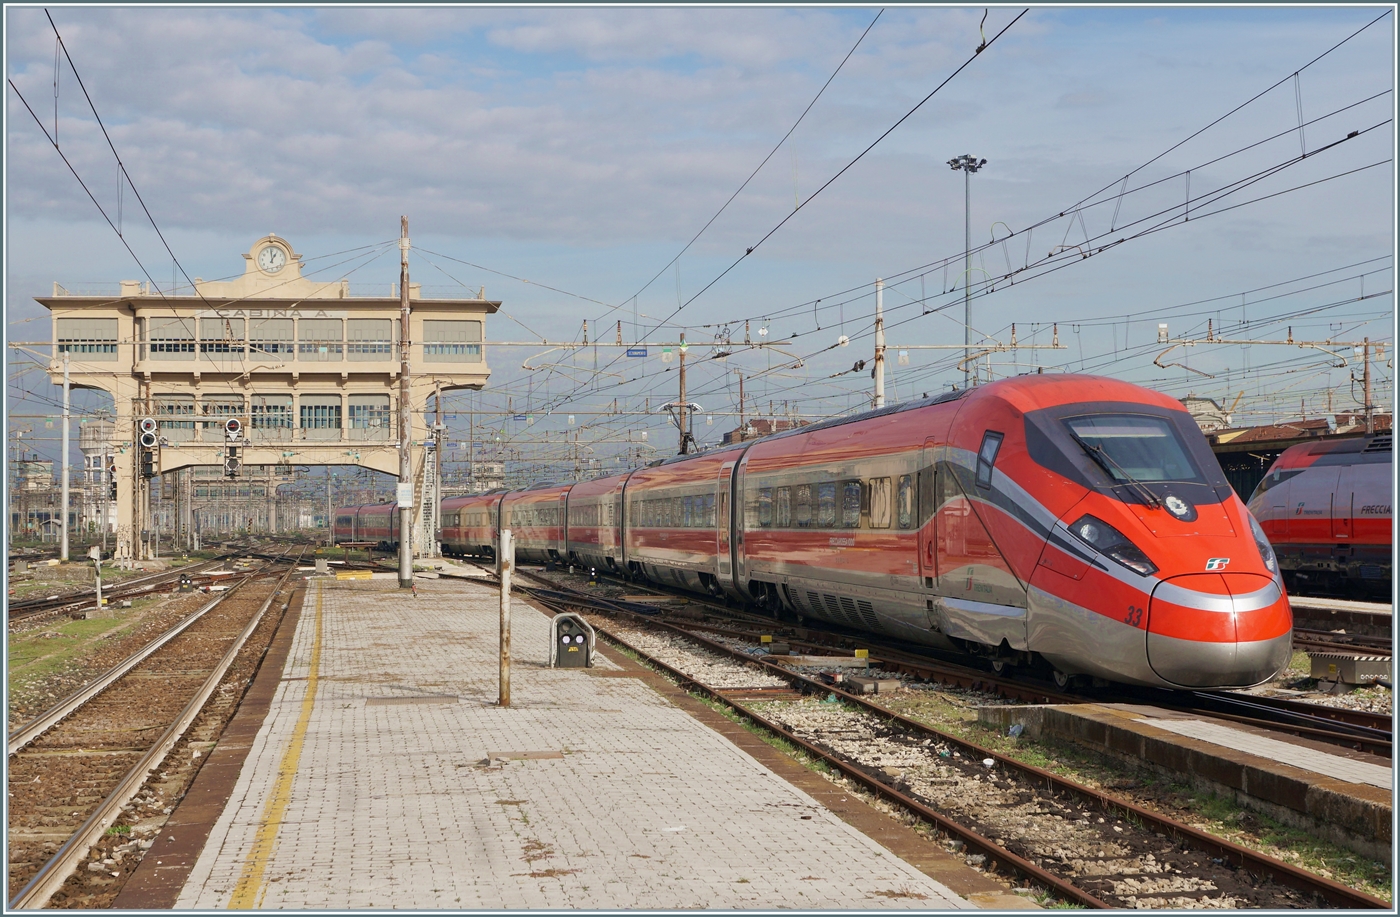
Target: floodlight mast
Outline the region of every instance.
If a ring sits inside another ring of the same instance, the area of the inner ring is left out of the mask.
[[[970,175],[980,170],[988,161],[984,158],[979,160],[969,154],[964,154],[948,161],[948,165],[955,171],[964,171],[965,179],[965,268],[963,279],[965,294],[965,337],[964,358],[965,388],[971,385],[972,370],[970,361],[971,351],[970,283],[971,269],[970,210]]]

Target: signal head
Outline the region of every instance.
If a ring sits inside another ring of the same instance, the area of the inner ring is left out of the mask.
[[[142,432],[139,439],[141,447],[147,449],[152,449],[156,447],[158,443],[158,436],[153,432]]]
[[[140,418],[138,425],[139,431],[143,434],[149,433],[154,434],[158,428],[158,424],[156,419],[150,417]]]

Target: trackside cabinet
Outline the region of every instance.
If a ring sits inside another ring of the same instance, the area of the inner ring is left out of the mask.
[[[552,620],[552,633],[550,663],[550,667],[591,667],[595,636],[594,630],[581,616],[570,613],[559,613]]]

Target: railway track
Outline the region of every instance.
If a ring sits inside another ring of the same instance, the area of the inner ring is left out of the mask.
[[[267,615],[287,593],[293,566],[277,576],[270,562],[203,607],[198,614],[143,648],[103,677],[9,736],[9,908],[101,906],[104,894],[110,899],[151,841],[238,702],[281,615]]]
[[[1007,699],[1032,704],[1074,704],[1088,701],[1135,702],[1209,715],[1390,758],[1392,746],[1392,721],[1388,715],[1232,691],[1184,692],[1116,685],[1103,688],[1084,686],[1066,691],[1032,672],[1009,669],[1000,674],[960,657],[949,657],[932,650],[913,650],[887,643],[874,634],[850,632],[823,622],[807,621],[797,626],[657,584],[627,583],[630,592],[648,592],[682,605],[661,605],[613,598],[608,601],[613,609],[660,616],[687,629],[726,635],[758,645],[762,635],[771,635],[797,647],[848,655],[855,648],[868,649],[872,663],[880,663],[885,669],[971,689],[988,691]],[[549,588],[559,585],[545,576],[539,580]]]
[[[221,557],[132,579],[114,582],[103,588],[103,598],[108,602],[137,597],[174,588],[185,574],[194,577],[220,567],[228,561],[228,557]],[[96,587],[67,591],[45,597],[10,603],[8,607],[8,620],[11,625],[29,622],[81,609],[96,600]],[[206,583],[208,578],[204,578],[197,585]]]
[[[1089,907],[1344,908],[1389,908],[1389,903],[1208,834],[1114,796],[1072,782],[899,715],[863,697],[749,655],[648,614],[617,608],[616,603],[543,581],[545,587],[531,594],[549,608],[609,616],[606,624],[595,618],[600,635],[840,772],[847,779],[937,827],[951,848],[965,852],[970,863],[1041,886],[1063,901]]]

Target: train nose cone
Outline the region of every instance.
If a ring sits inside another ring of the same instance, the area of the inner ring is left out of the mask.
[[[1158,676],[1173,684],[1193,688],[1253,685],[1266,680],[1287,664],[1291,654],[1292,615],[1285,596],[1275,580],[1255,574],[1201,573],[1173,577],[1158,584],[1151,597],[1148,620],[1147,650],[1149,665]]]

